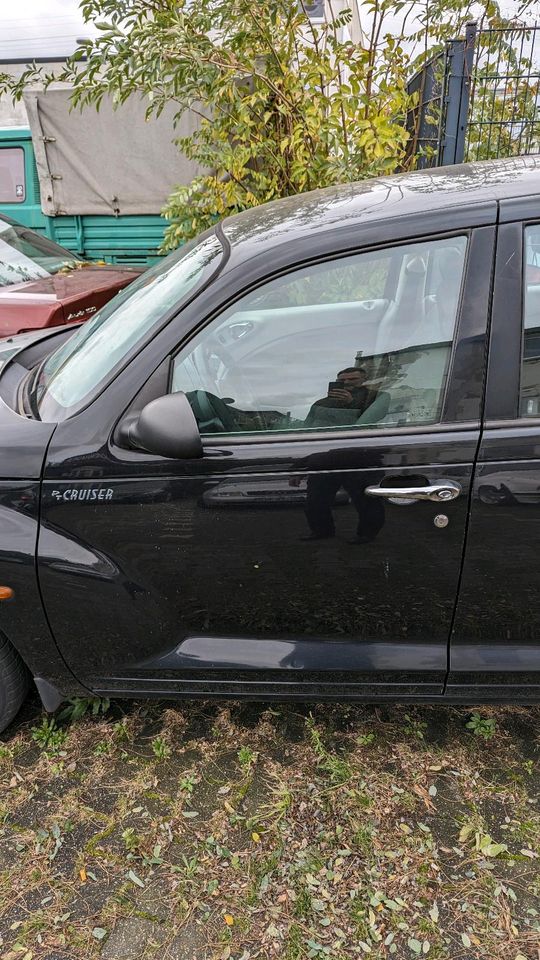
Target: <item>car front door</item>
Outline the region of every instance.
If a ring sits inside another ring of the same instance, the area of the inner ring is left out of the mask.
[[[540,574],[539,534],[540,530],[540,202],[534,198],[502,202],[496,260],[489,367],[484,427],[473,491],[470,526],[459,602],[456,614],[451,655],[448,694],[472,700],[537,700],[540,694],[540,605],[538,597]]]
[[[178,338],[123,418],[161,392],[185,391],[198,422],[205,454],[200,459],[168,460],[125,447],[118,427],[121,406],[106,422],[107,396],[57,427],[49,452],[43,488],[39,567],[44,604],[60,650],[75,673],[96,693],[280,696],[440,696],[446,677],[449,632],[454,611],[466,531],[469,492],[478,440],[494,229],[487,226],[325,257],[259,281],[242,293],[237,279],[221,278],[220,307],[207,296],[205,322],[197,299],[183,319],[195,333]],[[106,394],[122,388],[119,376]]]

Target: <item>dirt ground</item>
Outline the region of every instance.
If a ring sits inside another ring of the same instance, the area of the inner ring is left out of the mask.
[[[466,708],[212,703],[76,702],[65,717],[50,721],[34,699],[0,741],[0,960],[62,960],[99,957],[105,960],[202,960],[394,958],[537,960],[540,956],[540,708]]]

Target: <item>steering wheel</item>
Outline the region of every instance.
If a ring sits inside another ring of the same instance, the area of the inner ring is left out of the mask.
[[[203,389],[200,389],[195,391],[191,391],[187,396],[197,420],[203,423],[216,421],[221,425],[223,432],[236,432],[239,428],[235,415],[235,413],[227,403],[219,397]]]

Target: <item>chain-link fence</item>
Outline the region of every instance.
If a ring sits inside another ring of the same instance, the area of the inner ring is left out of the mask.
[[[408,115],[407,126],[410,134],[409,157],[416,167],[423,168],[467,161],[536,153],[540,152],[540,25],[495,29],[478,30],[476,24],[468,24],[464,38],[450,41],[419,70],[408,84],[409,93],[417,93],[417,103]]]
[[[482,30],[478,32],[474,57],[465,147],[465,160],[476,160],[528,154],[540,152],[540,25],[522,28]]]

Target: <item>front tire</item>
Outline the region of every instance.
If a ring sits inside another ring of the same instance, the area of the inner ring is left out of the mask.
[[[28,671],[19,655],[9,642],[9,641],[0,635],[0,733],[4,730],[11,722],[18,712],[24,701],[27,693],[29,681]]]

